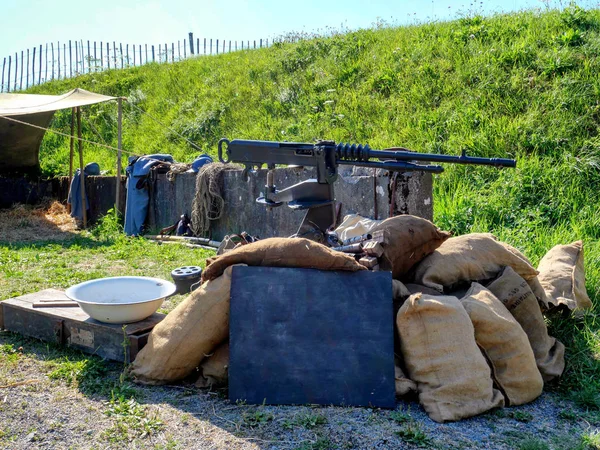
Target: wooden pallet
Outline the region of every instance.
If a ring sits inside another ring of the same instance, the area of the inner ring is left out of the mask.
[[[64,301],[69,300],[63,291],[55,289],[47,289],[42,291],[14,298],[0,302],[0,328],[45,341],[67,346],[108,359],[129,362],[133,361],[139,351],[147,342],[148,336],[153,327],[164,318],[165,314],[155,313],[145,320],[125,325],[101,323],[91,318],[79,307],[57,307],[33,308],[33,303],[51,300]]]

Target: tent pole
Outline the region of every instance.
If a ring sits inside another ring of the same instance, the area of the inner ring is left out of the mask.
[[[68,188],[69,190],[71,185],[73,174],[73,167],[74,145],[74,136],[75,130],[74,132],[75,120],[75,108],[72,108],[71,121],[70,145],[70,152],[69,175]],[[71,213],[71,204],[68,204],[68,212]]]
[[[82,148],[82,142],[81,115],[81,111],[80,107],[77,107],[77,117],[78,139],[79,160],[80,166],[80,191],[82,208],[83,218],[83,228],[85,229],[87,226],[87,213],[85,188],[84,173],[83,159]]]
[[[116,188],[116,193],[115,210],[118,215],[119,211],[120,200],[121,182],[122,160],[122,99],[120,96],[117,100],[118,104],[118,148],[117,165]]]

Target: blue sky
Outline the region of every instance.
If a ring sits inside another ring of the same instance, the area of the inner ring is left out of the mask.
[[[439,1],[372,0],[368,1],[352,0],[308,0],[292,2],[269,0],[250,2],[239,0],[170,0],[148,0],[144,1],[118,0],[91,1],[87,0],[2,0],[0,8],[0,59],[16,52],[51,42],[74,40],[111,41],[133,44],[154,44],[175,42],[186,37],[189,31],[194,32],[194,37],[233,40],[271,39],[288,31],[313,31],[344,27],[352,29],[369,27],[380,18],[390,23],[401,24],[417,21],[444,20],[455,18],[462,12],[475,10],[487,14],[500,11],[512,11],[525,8],[544,8],[546,3],[539,0]],[[551,0],[552,6],[559,6],[558,2]]]

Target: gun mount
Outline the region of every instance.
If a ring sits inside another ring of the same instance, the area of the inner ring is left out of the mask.
[[[428,163],[443,163],[485,165],[497,167],[517,167],[514,159],[471,157],[464,150],[460,156],[419,153],[401,147],[397,147],[380,150],[371,149],[368,145],[336,143],[332,141],[319,141],[315,144],[303,143],[250,140],[233,140],[221,139],[218,144],[219,160],[224,163],[234,162],[245,165],[244,173],[246,177],[248,172],[266,165],[269,170],[264,194],[256,199],[257,203],[273,208],[286,204],[293,209],[307,211],[296,235],[310,237],[317,231],[316,241],[322,239],[335,220],[335,210],[333,184],[338,177],[338,165],[348,165],[401,172],[418,171],[440,173],[444,170],[442,166]],[[280,190],[274,184],[274,170],[277,165],[316,166],[316,179],[310,179]]]

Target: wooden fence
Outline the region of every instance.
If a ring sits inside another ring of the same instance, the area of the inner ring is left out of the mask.
[[[201,38],[194,38],[190,32],[188,38],[180,41],[155,45],[143,44],[127,44],[112,42],[82,41],[84,40],[45,44],[10,55],[2,59],[0,86],[0,93],[16,92],[52,80],[69,78],[83,74],[112,69],[120,69],[143,65],[149,62],[165,63],[179,61],[193,56],[208,55],[260,48],[269,46],[269,39],[238,41]]]

